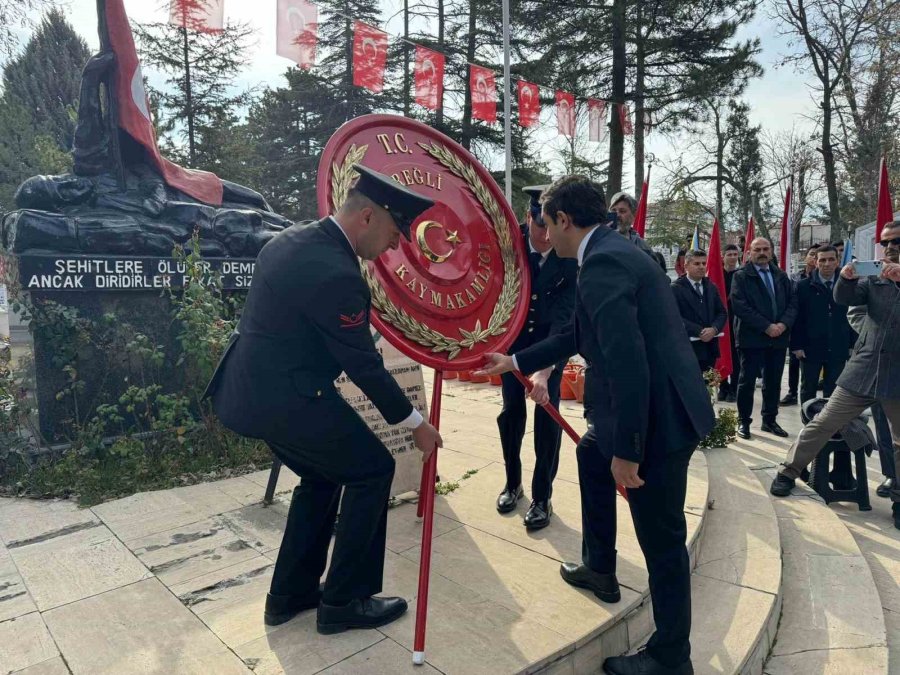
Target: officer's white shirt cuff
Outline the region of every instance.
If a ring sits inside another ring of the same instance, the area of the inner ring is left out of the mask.
[[[517,360],[517,359],[516,355],[512,355],[511,359],[515,370],[520,370]]]
[[[424,419],[420,412],[415,408],[414,408],[408,417],[399,423],[400,425],[410,429],[416,429],[421,425]]]

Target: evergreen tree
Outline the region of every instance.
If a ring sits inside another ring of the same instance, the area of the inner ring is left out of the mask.
[[[725,162],[726,173],[729,177],[728,200],[730,221],[732,225],[739,227],[747,222],[751,213],[753,196],[762,190],[762,160],[760,142],[761,126],[751,126],[749,119],[749,106],[745,101],[731,104],[727,121],[727,131],[730,141]]]

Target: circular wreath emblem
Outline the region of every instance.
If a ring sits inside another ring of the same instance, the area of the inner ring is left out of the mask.
[[[460,338],[449,337],[431,328],[394,304],[372,274],[366,262],[360,260],[360,269],[372,295],[372,303],[384,320],[396,328],[406,337],[436,353],[447,353],[447,360],[453,360],[464,349],[472,349],[475,345],[507,331],[507,325],[514,311],[521,286],[520,270],[516,267],[516,254],[513,241],[500,207],[471,164],[464,162],[444,146],[434,142],[428,144],[419,142],[419,146],[448,170],[465,182],[468,189],[489,216],[491,229],[496,237],[503,264],[504,276],[500,294],[487,326],[482,326],[480,318],[470,330],[459,327]],[[352,144],[342,163],[332,162],[332,201],[335,211],[342,206],[357,173],[351,166],[364,160],[368,146]]]

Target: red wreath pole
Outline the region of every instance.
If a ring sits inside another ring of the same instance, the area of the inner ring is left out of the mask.
[[[562,416],[558,409],[549,402],[542,405],[544,409],[557,423],[573,441],[576,445],[580,442],[581,438],[566,420]],[[532,391],[533,385],[529,379],[518,370],[512,370],[513,373],[517,379],[525,388],[527,393]],[[620,495],[627,500],[627,494],[624,487],[617,484],[616,488]]]
[[[436,446],[428,461],[424,463],[419,501],[423,518],[423,531],[421,547],[413,658],[413,664],[422,665],[425,661],[425,642],[430,574],[434,505],[438,449]],[[429,422],[439,430],[442,387],[442,371],[435,370]]]

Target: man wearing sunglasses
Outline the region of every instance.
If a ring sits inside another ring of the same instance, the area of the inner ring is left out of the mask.
[[[834,290],[835,302],[845,305],[866,305],[867,314],[852,356],[837,382],[837,386],[823,409],[801,432],[790,450],[784,467],[773,481],[769,492],[776,496],[787,496],[793,487],[795,480],[834,434],[874,403],[880,404],[889,422],[893,443],[895,471],[900,465],[900,220],[884,225],[880,240],[884,253],[884,264],[880,275],[859,279],[851,263],[843,268]],[[900,489],[894,484],[890,494],[893,504],[894,526],[900,529]]]

